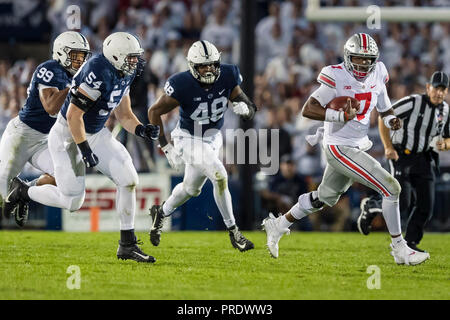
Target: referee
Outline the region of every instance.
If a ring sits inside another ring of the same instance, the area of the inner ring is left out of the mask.
[[[450,133],[449,106],[444,100],[448,92],[449,78],[444,72],[439,71],[434,73],[426,87],[426,94],[414,94],[403,98],[393,105],[395,115],[403,120],[403,127],[390,135],[390,130],[384,125],[383,120],[379,119],[379,131],[385,150],[385,156],[389,161],[391,172],[401,185],[402,189],[400,196],[400,206],[401,216],[409,216],[407,223],[405,239],[409,247],[415,250],[424,252],[417,247],[422,238],[425,225],[432,217],[434,202],[434,189],[435,177],[432,162],[439,171],[439,154],[431,149],[430,142],[434,137],[438,137],[436,144],[437,150],[441,151],[450,150]],[[361,214],[357,222],[359,231],[365,235],[369,234],[372,220],[381,209],[381,204],[376,195],[362,200],[361,205]]]

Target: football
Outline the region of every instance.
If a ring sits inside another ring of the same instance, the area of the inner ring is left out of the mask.
[[[351,99],[351,105],[353,109],[359,110],[360,104],[359,100],[349,96],[341,96],[335,98],[328,103],[326,107],[335,110],[341,110],[346,111],[346,109],[347,99]]]

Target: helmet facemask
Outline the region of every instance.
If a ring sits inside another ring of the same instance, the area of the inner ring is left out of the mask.
[[[194,77],[195,78],[202,83],[208,84],[212,84],[219,78],[220,74],[220,58],[219,61],[213,62],[212,63],[208,62],[209,63],[196,64],[190,61],[189,62],[189,66],[191,73]],[[198,68],[202,67],[203,66],[211,66],[209,71],[207,71],[202,75]]]
[[[142,53],[134,53],[126,56],[120,70],[126,75],[131,75],[135,72],[136,72],[136,76],[138,76],[143,72],[145,64],[145,59],[142,58]],[[131,60],[135,57],[137,58],[137,62],[135,63],[134,64]]]
[[[349,53],[345,55],[345,59],[349,59],[346,61],[346,65],[350,72],[352,72],[353,76],[358,79],[361,80],[365,79],[375,68],[378,58],[377,56],[361,55],[357,55]],[[369,59],[371,63],[367,64],[359,64],[352,61],[352,57],[356,57],[360,58]]]
[[[92,53],[88,50],[81,50],[83,49],[65,47],[63,50],[66,54],[66,56],[67,56],[63,65],[69,72],[73,75],[77,72],[83,63],[88,60],[91,54]],[[84,53],[84,56],[82,61],[81,62],[76,59],[77,57],[76,53]],[[77,68],[74,67],[74,63],[80,63],[80,66]]]

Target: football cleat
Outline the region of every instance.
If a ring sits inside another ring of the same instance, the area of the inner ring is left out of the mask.
[[[150,233],[150,239],[151,243],[155,246],[158,246],[160,242],[162,229],[165,217],[164,214],[163,210],[162,205],[153,205],[150,210],[150,214],[152,218],[152,225],[149,235]]]
[[[254,248],[254,245],[250,240],[246,239],[238,229],[237,226],[233,226],[232,228],[227,231],[229,231],[229,235],[232,246],[242,252],[250,250]]]
[[[421,263],[430,258],[429,253],[416,251],[408,247],[405,241],[403,244],[394,247],[392,243],[390,245],[392,249],[391,254],[394,258],[395,262],[398,264],[413,265],[417,265]]]
[[[4,213],[5,217],[9,218],[14,212],[19,202],[26,202],[30,200],[27,193],[29,186],[24,183],[20,178],[14,177],[11,181],[9,188],[9,192],[4,202]]]
[[[19,202],[14,211],[14,216],[16,224],[20,227],[23,227],[26,223],[28,219],[29,209],[29,204],[28,202],[20,201]]]
[[[117,258],[123,260],[135,260],[133,261],[148,263],[152,263],[156,262],[156,259],[152,256],[150,256],[143,252],[138,245],[143,243],[136,241],[128,244],[121,241],[119,241],[119,246],[117,252]]]
[[[362,200],[360,205],[361,211],[360,215],[357,220],[357,227],[360,233],[364,235],[368,235],[372,228],[371,223],[378,213],[382,213],[381,206],[377,200],[367,197]]]
[[[278,245],[279,241],[284,234],[289,234],[291,230],[287,229],[279,229],[278,225],[278,221],[272,213],[269,213],[269,217],[264,219],[262,223],[262,228],[266,231],[267,237],[267,247],[271,256],[274,258],[278,258],[278,253],[279,249]]]

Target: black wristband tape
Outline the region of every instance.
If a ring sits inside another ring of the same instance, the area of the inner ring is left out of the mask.
[[[145,129],[145,127],[141,124],[140,124],[136,126],[135,131],[135,135],[141,137],[143,137],[143,133]]]
[[[89,144],[87,140],[85,140],[85,141],[78,144],[77,145],[80,150],[81,151],[83,155],[86,154],[87,154],[92,152]]]

